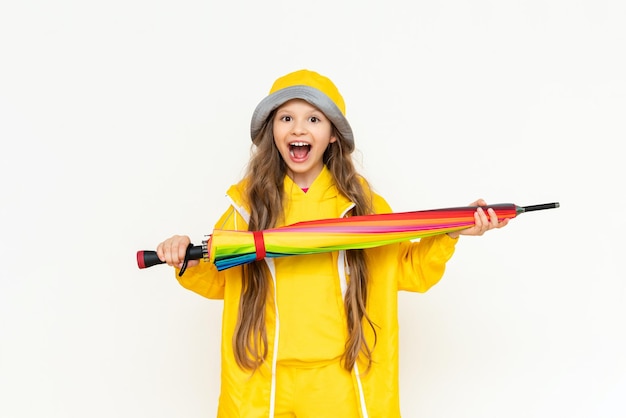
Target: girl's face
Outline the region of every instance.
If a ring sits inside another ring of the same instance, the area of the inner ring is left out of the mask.
[[[309,187],[323,169],[323,155],[329,144],[334,142],[338,139],[332,135],[332,124],[320,110],[303,100],[294,99],[287,102],[278,108],[273,121],[273,131],[274,141],[288,169],[288,174],[295,183],[302,187]]]

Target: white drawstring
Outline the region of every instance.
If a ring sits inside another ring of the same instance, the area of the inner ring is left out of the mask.
[[[270,406],[269,417],[274,417],[276,392],[276,373],[277,365],[279,333],[280,329],[279,315],[277,301],[277,295],[276,276],[274,260],[266,258],[264,259],[271,273],[274,287],[274,294],[275,322],[275,333],[272,357],[271,383],[270,400]]]

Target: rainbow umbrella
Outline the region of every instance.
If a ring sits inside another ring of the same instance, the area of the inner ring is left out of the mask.
[[[307,221],[261,231],[240,231],[216,229],[200,246],[189,245],[186,260],[203,258],[215,264],[219,271],[265,258],[272,258],[295,255],[302,255],[351,249],[365,249],[398,242],[462,230],[474,225],[474,216],[477,206],[458,207],[429,210],[358,216]],[[494,209],[500,221],[514,218],[522,213],[559,207],[559,203],[552,203],[528,206],[519,206],[507,203],[486,206]],[[137,251],[137,262],[140,269],[163,263],[158,258],[155,251]]]

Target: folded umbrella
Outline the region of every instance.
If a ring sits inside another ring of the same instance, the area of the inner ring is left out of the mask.
[[[189,245],[186,260],[203,258],[215,264],[218,270],[222,270],[262,259],[296,255],[302,255],[351,249],[364,249],[466,229],[474,225],[474,216],[477,206],[465,206],[430,210],[368,215],[307,221],[261,231],[240,231],[216,229],[200,246]],[[506,203],[485,206],[494,209],[500,221],[514,218],[522,213],[559,207],[559,202],[528,206],[518,206],[514,204]],[[153,251],[137,251],[137,262],[140,269],[162,263]]]

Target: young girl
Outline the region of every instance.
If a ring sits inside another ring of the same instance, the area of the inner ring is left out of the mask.
[[[397,291],[402,290],[424,292],[439,281],[461,235],[481,235],[487,230],[505,226],[507,221],[500,222],[492,209],[485,211],[479,207],[475,215],[475,226],[462,231],[363,250],[352,250],[263,260],[218,272],[213,264],[189,261],[187,271],[179,279],[181,285],[205,297],[224,300],[222,333],[221,390],[217,417],[378,418],[399,418]],[[355,145],[352,130],[345,116],[344,100],[331,80],[313,71],[301,70],[280,77],[252,114],[251,133],[254,150],[243,180],[228,190],[230,206],[216,224],[215,229],[256,231],[308,220],[391,212],[391,208],[356,171],[351,158]],[[190,239],[186,236],[174,236],[157,245],[157,256],[180,271]],[[470,205],[485,206],[482,199]]]

